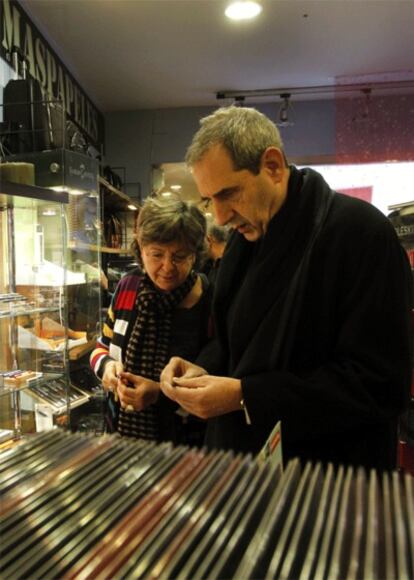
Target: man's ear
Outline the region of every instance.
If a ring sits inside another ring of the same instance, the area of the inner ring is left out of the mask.
[[[275,183],[279,183],[283,179],[286,168],[285,159],[283,152],[279,148],[271,146],[267,148],[264,152],[262,156],[261,163],[261,169],[265,171],[272,179]]]

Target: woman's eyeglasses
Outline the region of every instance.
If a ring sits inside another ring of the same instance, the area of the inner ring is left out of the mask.
[[[190,260],[194,255],[193,253],[184,253],[178,252],[180,253],[167,254],[169,253],[154,250],[150,250],[146,251],[144,250],[145,254],[152,262],[157,263],[161,263],[168,257],[169,259],[174,265],[179,266],[184,264]]]

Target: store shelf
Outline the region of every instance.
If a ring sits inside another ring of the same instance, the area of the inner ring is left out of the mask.
[[[64,385],[59,383],[59,381],[55,381],[53,387],[46,390],[37,385],[29,387],[28,392],[35,400],[44,405],[51,411],[53,415],[61,415],[67,413],[68,409],[68,398],[69,402],[70,408],[75,408],[89,401],[89,395],[71,384],[67,391]]]
[[[69,249],[76,251],[88,250],[92,251],[96,251],[100,250],[102,253],[115,254],[129,254],[130,250],[127,248],[113,248],[104,246],[99,248],[99,246],[82,242],[73,242],[73,241],[68,244]]]
[[[414,208],[414,200],[412,201],[399,203],[387,206],[389,211],[397,210],[405,208],[410,208],[408,207]]]
[[[90,244],[85,242],[75,241],[70,241],[68,244],[69,249],[74,250],[88,250],[97,252],[100,249],[98,245],[94,244]]]
[[[99,184],[105,189],[105,204],[109,206],[116,211],[128,211],[128,205],[135,203],[128,195],[116,188],[107,181],[103,177],[99,176],[98,179]]]
[[[69,350],[69,360],[74,361],[79,359],[89,352],[93,349],[96,343],[96,337],[86,343],[75,347]]]
[[[50,382],[53,381],[64,379],[65,375],[62,373],[42,373],[41,376],[36,377],[19,386],[11,386],[5,385],[0,387],[0,397],[14,393],[24,391],[32,387],[47,388]]]
[[[118,248],[102,247],[101,250],[102,253],[112,254],[123,255],[127,255],[131,253],[129,248]]]
[[[5,311],[7,310],[0,311],[0,318],[6,318],[26,316],[32,316],[36,314],[40,314],[58,312],[61,310],[57,307],[38,307],[36,308],[32,308],[17,310],[13,310]]]
[[[8,206],[14,203],[13,201],[13,197],[25,197],[29,199],[37,199],[42,201],[62,203],[68,203],[69,197],[67,192],[56,192],[48,188],[16,183],[9,182],[5,180],[1,180],[0,189],[0,206]]]

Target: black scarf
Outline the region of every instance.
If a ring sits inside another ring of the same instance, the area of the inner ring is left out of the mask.
[[[329,212],[333,193],[322,177],[311,169],[298,170],[292,165],[288,195],[285,203],[277,214],[272,218],[265,236],[253,244],[236,232],[231,237],[222,260],[221,268],[222,274],[218,277],[213,302],[216,332],[226,352],[228,363],[227,373],[231,376],[240,377],[247,373],[246,365],[250,365],[250,349],[256,349],[258,337],[267,337],[262,351],[266,358],[266,368],[288,368],[292,343],[300,310],[312,250]],[[267,339],[272,336],[271,346]],[[240,316],[241,312],[249,315]]]
[[[197,275],[192,271],[184,282],[177,288],[170,292],[161,292],[145,273],[138,291],[136,302],[137,317],[127,346],[124,367],[126,371],[159,382],[161,372],[168,361],[169,347],[170,343],[172,314],[175,309],[192,289],[197,279]],[[118,431],[122,435],[153,440],[158,440],[159,434],[157,405],[152,405],[140,412],[127,412],[121,408],[119,412]]]

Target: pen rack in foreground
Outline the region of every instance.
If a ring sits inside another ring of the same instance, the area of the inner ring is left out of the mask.
[[[0,576],[6,578],[189,578],[329,578],[414,578],[414,479],[408,475],[309,463],[303,466],[296,460],[291,460],[283,471],[268,464],[260,465],[251,456],[235,455],[230,452],[216,452],[120,439],[114,436],[95,437],[52,430],[0,454],[0,477],[1,545]]]

